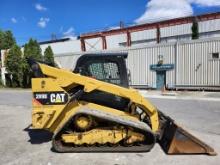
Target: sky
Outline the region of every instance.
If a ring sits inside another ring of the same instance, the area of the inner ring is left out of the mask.
[[[0,7],[0,30],[12,30],[18,44],[21,45],[27,42],[31,37],[40,41],[50,40],[52,35],[55,34],[57,38],[70,37],[78,36],[83,33],[110,29],[118,27],[120,20],[124,22],[125,26],[131,26],[136,24],[140,24],[153,22],[175,18],[214,12],[220,12],[220,0],[1,0]]]

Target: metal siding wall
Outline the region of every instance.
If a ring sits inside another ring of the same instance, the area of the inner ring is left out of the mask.
[[[151,87],[156,88],[156,72],[151,70],[150,69],[150,65],[153,64],[157,64],[158,60],[158,55],[163,55],[164,59],[164,63],[174,64],[175,62],[175,48],[173,44],[172,45],[168,45],[149,47],[145,47],[133,49],[131,47],[128,51],[127,67],[131,72],[131,85],[139,86],[147,86]],[[175,70],[171,70],[173,71],[167,71],[166,84],[168,84],[172,86],[175,85]]]
[[[131,47],[144,46],[154,45],[158,43],[157,42],[156,39],[151,39],[153,40],[149,40],[145,42],[137,43],[139,42],[133,43],[132,42]]]
[[[212,40],[214,41],[208,41],[194,42],[188,43],[178,44],[177,59],[177,85],[191,85],[196,86],[211,85],[220,85],[220,73],[219,75],[220,65],[219,60],[215,60],[211,59],[212,53],[219,52],[220,52],[220,41],[216,40]]]
[[[186,24],[177,25],[173,26],[165,27],[160,28],[161,37],[165,37],[174,36],[178,35],[191,34],[191,28],[192,24],[190,23]]]
[[[113,53],[124,52],[120,50],[113,50],[109,51],[103,50],[99,50],[101,51],[95,51],[79,52],[68,53],[60,54],[56,54],[55,57],[55,61],[57,61],[61,66],[61,67],[66,69],[73,70],[75,67],[77,61],[79,57],[83,55],[83,54],[98,53]]]
[[[151,76],[151,73],[149,72],[149,68],[147,64],[148,60],[148,56],[146,56],[147,52],[146,51],[148,50],[144,49],[132,49],[128,51],[128,55],[127,66],[131,73],[131,85],[152,85],[152,79],[148,79],[149,76]]]
[[[69,70],[73,70],[75,68],[76,62],[81,55],[82,54],[73,54],[69,55],[65,55],[55,56],[55,61],[58,62],[59,65],[61,65],[61,67]]]
[[[175,36],[169,37],[161,38],[161,43],[169,43],[181,41],[187,41],[191,40],[191,34],[186,34],[184,35],[179,36]]]
[[[118,34],[120,35],[115,35],[107,36],[106,39],[107,45],[107,49],[111,49],[123,47],[119,45],[119,43],[123,43],[127,42],[127,35],[125,34]]]
[[[205,33],[201,33],[199,36],[200,39],[202,39],[214,37],[220,37],[220,30],[217,31]]]
[[[146,30],[134,32],[131,33],[131,39],[132,41],[143,40],[155,39],[156,37],[156,29],[149,29],[151,30]]]
[[[166,37],[168,38],[161,38],[161,43],[165,43],[174,42],[178,41],[177,37],[168,37],[170,38]]]
[[[216,19],[212,20],[204,21],[198,23],[199,25],[199,32],[207,32],[220,30],[220,19]]]
[[[166,72],[166,85],[170,86],[174,86],[175,84],[175,66],[176,68],[175,64],[176,66],[175,61],[175,55],[176,57],[175,50],[175,45],[172,45],[165,47],[160,51],[165,52],[164,57],[164,63],[167,64],[174,64],[174,69]]]
[[[71,41],[59,42],[55,43],[47,44],[40,45],[40,46],[42,50],[43,53],[45,49],[49,46],[51,46],[52,49],[54,53],[59,54],[72,52],[76,52],[81,51],[80,40],[69,40]]]
[[[165,27],[160,28],[161,36],[161,43],[172,42],[173,42],[191,39],[191,28],[192,24],[188,22],[188,24],[177,25],[173,26]],[[42,52],[44,52],[45,48],[50,45],[55,53],[59,54],[64,53],[73,52],[77,52],[81,51],[81,45],[80,40],[74,39],[73,40],[62,42],[47,44],[41,45]],[[215,37],[220,37],[220,19],[213,19],[215,20],[211,20],[199,22],[199,26],[200,38]],[[132,46],[139,46],[149,44],[155,44],[157,40],[153,40],[156,38],[156,29],[148,29],[150,30],[146,30],[134,32],[131,33],[131,41],[150,40],[145,43],[133,43]],[[115,35],[107,36],[106,39],[107,45],[107,49],[111,49],[122,48],[125,47],[118,44],[120,43],[126,43],[127,39],[127,38],[126,34],[117,34],[119,35]],[[95,38],[91,39],[86,39],[86,50],[89,51],[101,50],[102,48],[102,39],[100,38]],[[91,45],[95,47],[93,49]]]
[[[100,38],[94,38],[90,39],[86,39],[85,42],[86,50],[88,51],[97,50],[101,50],[102,48],[102,39]]]

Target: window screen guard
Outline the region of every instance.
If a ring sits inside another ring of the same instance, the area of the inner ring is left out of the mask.
[[[89,72],[90,72],[90,76],[99,80],[115,84],[119,85],[121,83],[120,80],[119,69],[117,63],[111,62],[99,62],[95,63],[91,63],[88,68]]]

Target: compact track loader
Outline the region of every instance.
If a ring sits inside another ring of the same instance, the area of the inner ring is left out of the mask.
[[[52,144],[54,150],[58,152],[141,152],[150,151],[157,141],[167,154],[201,154],[216,155],[215,151],[210,147],[198,139],[176,124],[174,120],[164,114],[160,111],[146,99],[141,96],[137,91],[129,87],[128,77],[125,60],[128,54],[87,54],[80,57],[77,61],[74,72],[57,68],[29,59],[29,63],[35,76],[32,80],[33,103],[32,120],[32,129],[43,129],[48,130],[53,133]]]

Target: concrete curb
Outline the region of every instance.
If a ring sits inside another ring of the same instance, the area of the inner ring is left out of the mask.
[[[15,89],[6,88],[2,88],[1,90],[0,88],[0,92],[32,92],[31,89],[22,89],[18,88],[20,89],[15,88]]]
[[[212,97],[214,98],[208,97],[198,97],[184,96],[186,97],[182,96],[175,96],[159,95],[152,95],[140,93],[143,94],[141,95],[147,98],[151,98],[164,99],[170,99],[185,100],[193,100],[208,101],[220,101],[220,98],[218,98]]]

